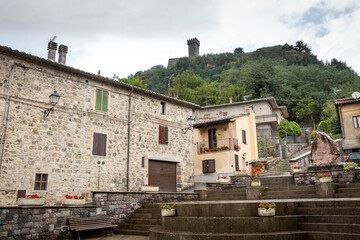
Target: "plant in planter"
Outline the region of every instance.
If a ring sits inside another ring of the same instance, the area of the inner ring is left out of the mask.
[[[353,162],[346,162],[343,167],[344,172],[348,172],[350,169],[354,169],[354,168],[358,167],[358,164],[357,164]]]
[[[302,170],[302,166],[294,166],[294,170],[293,168],[294,173],[299,172],[303,171]]]
[[[246,170],[236,170],[238,171],[234,171],[234,176],[247,176],[248,174]]]
[[[230,147],[223,145],[225,146],[221,146],[220,149],[223,150],[228,150],[229,148]]]
[[[258,179],[251,181],[250,184],[252,187],[257,187],[261,186],[261,181]]]
[[[234,147],[235,151],[240,151],[241,148],[240,147],[238,144],[235,144]]]
[[[265,164],[262,162],[256,162],[255,166],[260,168],[264,168]]]
[[[261,173],[261,168],[260,167],[256,167],[253,171],[253,176],[256,176]]]
[[[25,195],[25,196],[18,199],[18,205],[21,206],[41,206],[45,204],[45,200],[37,194],[31,195],[31,194],[29,195]]]
[[[276,204],[274,203],[265,202],[261,202],[258,207],[258,215],[264,217],[275,216],[276,210]]]
[[[175,216],[176,212],[176,205],[175,203],[171,205],[169,204],[163,204],[160,206],[161,210],[161,215],[164,217]]]
[[[205,152],[210,152],[211,150],[212,149],[206,147],[204,148]]]
[[[332,180],[332,176],[328,173],[323,173],[321,174],[320,174],[316,177],[318,178],[320,182],[331,182]]]
[[[218,176],[217,182],[222,183],[229,183],[230,179],[226,176],[221,176],[223,177]]]
[[[76,195],[73,196],[69,195],[65,195],[65,199],[63,199],[62,204],[63,205],[83,205],[85,204],[85,200],[84,197],[80,196],[76,196]]]
[[[157,186],[152,186],[148,184],[144,184],[141,188],[141,191],[144,192],[155,192],[159,191],[159,187]]]

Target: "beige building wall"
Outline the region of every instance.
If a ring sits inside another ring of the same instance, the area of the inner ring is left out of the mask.
[[[360,103],[352,103],[350,104],[342,105],[340,108],[340,119],[342,124],[344,140],[343,143],[343,148],[346,149],[360,149],[360,128],[356,128],[354,127],[353,118],[355,116],[360,116]]]
[[[0,125],[4,126],[4,108],[7,95],[10,67],[15,62],[23,64],[28,68],[15,67],[12,73],[10,87],[10,104],[0,172],[0,191],[26,190],[28,194],[36,193],[46,198],[49,204],[59,204],[66,194],[90,196],[91,191],[126,191],[129,98],[131,98],[130,152],[129,191],[139,191],[141,186],[148,183],[148,159],[177,162],[177,184],[178,190],[191,186],[193,182],[193,166],[192,131],[182,134],[181,129],[188,127],[186,119],[193,114],[193,107],[173,101],[155,97],[137,90],[130,94],[130,90],[92,77],[83,76],[50,64],[46,65],[0,53]],[[107,134],[107,145],[106,156],[97,156],[92,154],[94,133]],[[95,111],[96,89],[102,89],[109,92],[108,105],[108,112]],[[50,107],[49,96],[55,89],[62,96],[54,111],[44,121],[44,110]],[[45,191],[34,191],[35,173],[49,174],[48,185]],[[169,145],[158,144],[159,125],[167,126],[169,130]],[[166,102],[166,115],[160,115],[160,102]],[[145,165],[141,166],[144,158]]]

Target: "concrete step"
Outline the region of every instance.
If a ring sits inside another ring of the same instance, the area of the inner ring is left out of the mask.
[[[315,190],[315,187],[312,185],[307,185],[309,186],[303,185],[305,186],[299,185],[301,186],[292,185],[288,185],[290,186],[282,187],[269,187],[268,189],[271,191],[282,191],[295,190],[299,191],[306,190]]]
[[[298,190],[294,189],[292,190],[274,191],[271,189],[269,190],[265,190],[262,196],[275,195],[281,196],[286,195],[315,195],[316,193],[315,189],[313,190]]]
[[[360,238],[360,234],[350,233],[343,233],[325,232],[317,232],[313,231],[315,232],[308,232],[308,238],[306,239],[313,240],[359,240]]]
[[[350,224],[360,224],[360,216],[354,215],[353,216],[349,215],[313,215],[311,216],[304,216],[304,222],[313,223],[331,223]]]
[[[261,196],[260,198],[265,200],[266,199],[302,199],[313,198],[317,198],[316,194],[305,194],[303,195],[285,195],[281,196],[277,195],[273,195]]]
[[[351,192],[354,193],[359,192],[360,194],[360,188],[356,188],[352,187],[353,188],[347,187],[345,188],[336,188],[335,193],[347,193]]]
[[[349,184],[336,184],[337,189],[342,188],[360,188],[360,183],[353,183]]]
[[[121,229],[114,229],[114,234],[132,235],[138,235],[145,236],[149,236],[149,231],[147,230],[137,230]]]
[[[298,202],[298,207],[311,208],[332,208],[330,207],[337,208],[344,208],[342,207],[351,208],[355,208],[360,207],[360,201],[356,200],[334,200],[332,201],[314,201]]]
[[[246,200],[246,196],[218,196],[214,197],[216,196],[210,196],[212,197],[208,197],[203,201],[218,201],[235,200]]]
[[[126,229],[127,230],[138,230],[143,231],[148,230],[152,227],[157,226],[155,225],[151,225],[135,224],[130,224],[124,223],[126,224],[121,224],[118,229],[122,230]]]
[[[133,224],[148,225],[161,225],[161,219],[147,219],[133,218],[129,218],[131,219],[127,219],[126,218],[125,223]]]
[[[137,210],[136,209],[136,213],[146,213],[157,214],[161,214],[161,210],[159,206],[158,208],[141,208]]]
[[[312,208],[307,208],[303,207],[305,208],[296,208],[296,210],[297,214],[302,215],[360,215],[360,207],[328,207],[318,208],[310,207]]]
[[[159,219],[161,218],[161,214],[159,212],[159,214],[143,213],[136,213],[132,215],[132,218],[150,219]]]
[[[335,196],[333,197],[338,198],[360,198],[360,192],[350,192],[348,193],[335,193]]]
[[[299,230],[308,231],[328,232],[347,233],[353,233],[360,234],[360,224],[352,224],[332,223],[299,223]]]

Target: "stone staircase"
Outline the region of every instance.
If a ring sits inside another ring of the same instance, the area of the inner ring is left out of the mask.
[[[231,200],[246,200],[246,191],[243,187],[243,189],[233,190],[208,190],[207,193],[206,201],[212,201]]]
[[[273,176],[286,175],[290,175],[290,164],[289,160],[285,159],[286,160],[279,160],[275,163],[276,164],[268,169],[263,169],[259,176]]]
[[[353,198],[355,197],[360,198],[360,183],[354,183],[350,184],[337,184],[335,192],[335,198]]]
[[[138,209],[131,217],[126,219],[124,224],[119,225],[118,229],[114,229],[114,233],[118,234],[133,235],[138,235],[149,236],[149,228],[156,226],[161,225],[161,210],[159,204],[148,204],[143,206],[143,208]]]

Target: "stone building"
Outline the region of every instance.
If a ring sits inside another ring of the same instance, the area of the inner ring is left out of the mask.
[[[65,65],[68,48],[62,44],[59,48],[59,62],[54,61],[58,44],[49,42],[49,59],[41,58],[0,45],[0,119],[2,128],[0,151],[0,205],[15,203],[16,195],[32,194],[36,193],[44,197],[49,205],[58,204],[66,194],[90,197],[90,191],[139,191],[143,184],[159,185],[161,191],[180,191],[193,185],[193,135],[190,130],[185,133],[181,130],[188,127],[187,120],[198,105],[183,101],[70,67]],[[49,95],[55,91],[61,96],[57,105],[52,107],[49,103]],[[48,116],[44,116],[45,109],[50,109]]]
[[[199,56],[199,52],[200,42],[197,38],[187,39],[188,51],[188,57],[190,58],[194,57]],[[168,67],[172,65],[175,65],[180,58],[170,58],[168,61]]]
[[[268,98],[257,99],[246,101],[217,105],[205,106],[198,109],[196,115],[196,119],[202,120],[203,119],[215,119],[219,117],[229,116],[230,117],[239,114],[244,113],[247,108],[252,107],[255,114],[256,129],[257,133],[257,137],[278,137],[278,133],[277,128],[279,125],[281,120],[289,117],[287,110],[285,106],[278,106],[274,98],[272,97],[266,97]]]

